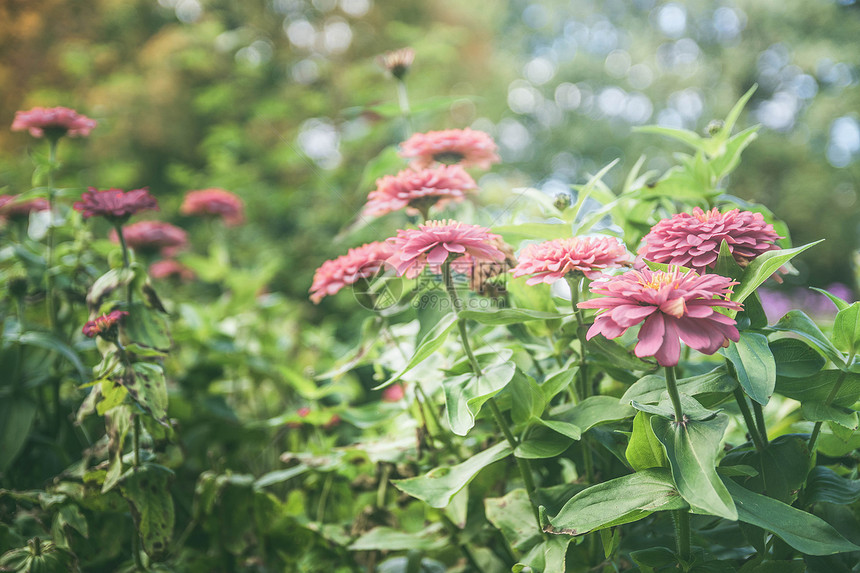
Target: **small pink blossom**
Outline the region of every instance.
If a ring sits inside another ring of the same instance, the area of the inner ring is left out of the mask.
[[[533,275],[525,283],[529,285],[544,283],[551,284],[571,273],[580,273],[590,279],[600,278],[605,270],[631,264],[631,257],[622,242],[612,237],[574,237],[553,240],[542,243],[529,245],[520,252],[517,266],[512,270],[514,277]]]
[[[126,311],[115,310],[105,315],[100,316],[93,320],[87,322],[82,329],[83,334],[90,338],[100,335],[109,340],[115,340],[117,333],[117,327],[122,318],[130,314]]]
[[[397,79],[402,80],[410,68],[414,60],[415,52],[413,48],[409,47],[405,47],[397,50],[387,52],[377,58],[378,63],[393,75]]]
[[[382,393],[382,400],[386,402],[397,402],[404,398],[405,393],[405,389],[403,385],[399,383],[395,383],[385,388]]]
[[[181,281],[189,281],[195,279],[195,274],[191,269],[174,259],[164,259],[152,263],[149,268],[149,275],[155,279],[164,279],[175,278]]]
[[[405,208],[409,214],[426,213],[431,206],[441,207],[450,202],[460,202],[465,198],[466,192],[475,190],[477,186],[474,180],[458,165],[436,167],[417,171],[409,169],[401,171],[395,176],[384,176],[376,181],[376,189],[370,192],[363,213],[368,216],[378,216]]]
[[[148,188],[137,189],[126,192],[120,189],[113,188],[101,191],[90,186],[87,192],[82,193],[81,201],[73,203],[73,208],[81,213],[84,218],[96,216],[102,216],[115,223],[125,221],[132,215],[144,210],[157,210],[158,206],[156,198],[150,195]]]
[[[226,226],[235,226],[244,222],[244,203],[238,196],[226,190],[214,188],[200,190],[188,191],[180,208],[180,212],[185,215],[212,215],[221,216]]]
[[[50,208],[48,200],[43,198],[36,198],[20,200],[20,195],[0,195],[0,219],[19,220],[28,218],[31,212],[48,210]]]
[[[467,128],[417,133],[401,144],[400,156],[412,159],[413,168],[420,169],[428,167],[437,162],[448,164],[458,163],[464,167],[474,166],[484,169],[489,169],[490,165],[501,161],[497,153],[497,146],[491,137],[486,133]]]
[[[722,241],[726,241],[734,258],[741,266],[745,266],[753,259],[765,252],[779,248],[773,242],[781,238],[770,224],[765,222],[762,214],[734,209],[722,214],[715,208],[706,212],[696,206],[692,214],[681,213],[658,222],[644,238],[644,243],[638,251],[645,259],[656,262],[689,267],[700,273],[715,268]]]
[[[11,129],[15,131],[28,130],[33,137],[41,138],[47,134],[50,137],[60,137],[64,135],[75,136],[87,136],[96,126],[97,122],[68,108],[62,107],[49,108],[37,107],[27,111],[17,111]]]
[[[316,305],[326,296],[335,294],[345,286],[355,284],[358,280],[372,278],[380,269],[387,258],[391,256],[393,248],[384,242],[372,242],[356,248],[349,249],[347,253],[335,259],[327,261],[316,270],[310,290],[310,298]]]
[[[705,354],[712,354],[732,340],[736,342],[740,339],[735,320],[714,310],[714,306],[741,311],[741,304],[727,300],[732,285],[737,284],[728,278],[713,274],[700,276],[693,271],[681,274],[677,267],[670,267],[670,272],[644,270],[627,272],[622,275],[591,284],[591,292],[605,297],[579,303],[579,308],[600,309],[593,324],[586,335],[589,340],[599,334],[611,339],[621,336],[627,329],[644,321],[639,333],[635,353],[639,357],[654,356],[661,366],[675,366],[680,359],[680,341]]]
[[[395,267],[398,276],[405,275],[409,278],[415,278],[420,274],[426,265],[439,266],[446,262],[450,257],[454,258],[464,255],[470,255],[475,262],[501,262],[505,260],[505,254],[492,243],[496,240],[501,240],[501,236],[491,233],[490,229],[451,220],[428,221],[417,229],[398,230],[396,237],[387,239],[396,252],[386,261]]]
[[[123,228],[123,235],[127,245],[136,251],[150,254],[158,252],[165,256],[172,256],[188,244],[187,234],[185,230],[166,222],[158,221],[140,221]],[[110,239],[115,242],[120,242],[115,229],[110,232]]]

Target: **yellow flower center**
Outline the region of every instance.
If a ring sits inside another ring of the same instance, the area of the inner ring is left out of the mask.
[[[646,288],[654,290],[658,290],[664,286],[671,285],[677,281],[677,271],[672,273],[660,271],[652,273],[650,280],[646,281],[644,277],[640,275],[639,284]],[[677,284],[675,284],[673,288],[677,288]]]

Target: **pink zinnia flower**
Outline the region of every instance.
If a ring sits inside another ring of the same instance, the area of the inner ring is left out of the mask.
[[[551,284],[571,273],[580,273],[590,279],[596,279],[602,276],[602,271],[612,268],[617,268],[631,263],[631,257],[622,243],[613,237],[574,237],[553,240],[538,244],[530,244],[520,252],[517,266],[512,270],[514,277],[534,275],[525,282],[530,286],[542,282]]]
[[[126,192],[119,189],[112,188],[107,190],[100,191],[90,186],[87,192],[82,193],[81,201],[73,203],[73,208],[81,213],[84,218],[96,216],[102,216],[115,223],[123,222],[132,215],[144,210],[157,210],[158,206],[156,198],[150,195],[148,188],[137,189]]]
[[[327,261],[316,270],[310,290],[310,298],[316,305],[326,296],[335,294],[345,286],[355,284],[358,280],[372,278],[380,269],[387,258],[391,256],[393,249],[387,244],[383,242],[372,242],[356,248],[349,249],[347,253],[333,260]]]
[[[475,262],[505,261],[505,254],[492,243],[496,240],[501,240],[500,236],[492,233],[486,228],[451,220],[440,221],[428,221],[417,229],[398,230],[396,237],[387,240],[396,251],[387,261],[395,267],[398,276],[406,275],[409,279],[417,277],[428,263],[434,266],[443,265],[450,256],[470,255]]]
[[[60,137],[67,134],[71,136],[88,136],[92,129],[96,128],[96,121],[79,114],[74,110],[63,107],[47,108],[37,107],[27,111],[17,111],[11,129],[15,131],[28,130],[32,136],[40,138],[47,134],[50,137]]]
[[[28,218],[32,211],[42,211],[50,209],[48,199],[38,198],[19,200],[20,195],[0,195],[0,219],[5,219],[16,220]]]
[[[200,190],[188,191],[180,208],[181,213],[187,215],[214,215],[221,216],[225,224],[229,226],[239,225],[244,222],[244,205],[242,200],[234,194],[226,190],[214,188]]]
[[[732,285],[737,284],[728,278],[713,274],[699,276],[693,270],[681,275],[677,267],[672,267],[669,272],[645,270],[627,272],[619,276],[592,284],[591,292],[609,297],[589,300],[578,304],[580,308],[601,309],[587,334],[587,340],[601,333],[607,338],[618,338],[629,328],[644,321],[639,333],[635,353],[637,357],[654,356],[661,366],[676,366],[680,356],[680,341],[705,354],[712,354],[731,340],[737,342],[740,336],[734,319],[715,311],[714,307],[722,307],[734,310],[742,310],[741,304],[727,300]]]
[[[136,251],[148,253],[160,252],[165,256],[171,256],[187,245],[188,241],[186,231],[172,224],[160,221],[141,221],[123,228],[123,235],[127,245]],[[111,230],[110,239],[115,242],[119,242],[116,230]]]
[[[116,310],[104,315],[100,316],[93,320],[87,322],[82,329],[83,334],[90,338],[100,335],[109,340],[116,340],[117,327],[122,318],[128,315],[129,312]]]
[[[696,206],[692,214],[682,213],[659,221],[644,238],[645,242],[638,252],[646,259],[656,262],[684,266],[703,273],[715,267],[722,241],[726,241],[735,259],[743,267],[759,255],[770,250],[779,249],[773,242],[781,238],[770,224],[765,222],[761,214],[734,209],[722,214],[715,208],[706,213]]]
[[[401,144],[400,156],[413,159],[413,166],[417,169],[429,167],[435,162],[450,164],[458,163],[464,167],[475,166],[487,170],[491,165],[500,161],[495,143],[488,133],[467,129],[455,129],[415,134]]]
[[[164,259],[152,263],[149,268],[149,275],[155,279],[162,279],[175,278],[184,281],[189,281],[195,279],[195,273],[189,268],[174,259]]]
[[[419,212],[426,213],[431,206],[441,207],[451,201],[458,202],[463,200],[467,191],[471,191],[477,188],[475,181],[458,164],[417,171],[409,169],[401,171],[395,176],[384,176],[376,181],[377,188],[369,193],[367,203],[364,209],[364,215],[377,216],[405,208],[410,215]]]

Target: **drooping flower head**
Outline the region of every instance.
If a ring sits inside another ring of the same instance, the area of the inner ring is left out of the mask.
[[[379,64],[383,67],[397,79],[402,80],[405,76],[414,61],[415,53],[414,49],[410,47],[407,47],[396,50],[387,52],[377,58]]]
[[[175,259],[163,259],[152,263],[149,268],[149,275],[155,279],[176,279],[180,281],[189,281],[195,279],[195,272]]]
[[[48,210],[50,208],[48,200],[43,198],[36,198],[19,200],[20,195],[0,195],[0,219],[19,220],[27,219],[31,212]]]
[[[644,238],[645,243],[638,251],[646,260],[691,268],[700,273],[715,268],[722,241],[726,241],[735,259],[741,266],[745,266],[754,258],[767,251],[777,249],[774,241],[781,238],[770,224],[765,222],[762,214],[734,209],[722,214],[715,208],[706,212],[696,206],[692,214],[682,213],[659,221]]]
[[[37,107],[27,111],[17,111],[11,129],[15,131],[28,130],[33,137],[41,138],[46,135],[50,138],[58,138],[64,135],[75,136],[87,136],[96,126],[96,121],[77,113],[76,111],[65,107],[46,108]]]
[[[601,277],[603,272],[608,269],[620,267],[631,263],[631,257],[622,243],[613,237],[573,237],[552,240],[543,243],[527,245],[520,253],[517,266],[512,270],[514,277],[532,275],[525,283],[529,285],[544,283],[551,284],[571,273],[579,273],[592,280]]]
[[[316,305],[326,296],[335,294],[347,285],[351,285],[362,279],[369,279],[375,276],[382,266],[385,260],[389,258],[393,252],[391,246],[383,242],[372,242],[356,248],[349,249],[347,253],[335,259],[327,261],[316,270],[310,290],[310,298]]]
[[[108,340],[117,340],[117,335],[118,325],[122,318],[130,314],[126,311],[115,310],[107,314],[100,316],[93,320],[87,322],[83,327],[82,331],[85,336],[92,338],[99,335]]]
[[[226,190],[214,188],[200,190],[188,191],[180,208],[181,213],[187,215],[214,215],[222,217],[225,224],[229,226],[235,226],[244,222],[244,203],[238,196]]]
[[[486,133],[467,128],[417,133],[401,144],[400,156],[412,159],[413,165],[416,169],[422,169],[430,166],[436,162],[448,164],[459,164],[465,167],[474,166],[484,169],[489,169],[490,165],[500,161],[497,151],[497,146],[491,137]]]
[[[398,230],[396,237],[388,239],[395,252],[387,261],[395,267],[398,276],[406,275],[409,279],[417,277],[427,264],[436,266],[441,265],[449,259],[464,255],[470,255],[475,262],[504,261],[506,255],[491,242],[502,238],[498,235],[491,233],[489,229],[452,220],[427,221],[416,229]]]
[[[735,320],[716,311],[714,307],[741,310],[740,304],[727,300],[733,282],[729,278],[713,274],[700,276],[691,270],[681,275],[677,267],[670,267],[670,271],[633,270],[604,281],[597,281],[591,285],[591,292],[605,297],[578,303],[580,308],[601,309],[587,334],[589,340],[599,334],[611,339],[621,336],[627,329],[644,321],[639,333],[635,353],[639,357],[654,356],[661,366],[676,366],[680,356],[680,341],[705,354],[712,354],[732,340],[736,342],[740,339]]]
[[[123,228],[123,235],[128,246],[138,252],[152,254],[160,252],[164,256],[172,256],[187,245],[188,241],[186,231],[170,223],[159,221],[140,221]],[[110,235],[110,239],[115,242],[120,242],[117,234],[114,229]]]
[[[376,189],[370,192],[363,213],[368,216],[378,216],[405,208],[409,214],[426,213],[431,206],[441,207],[450,202],[461,202],[465,197],[467,192],[475,190],[477,186],[474,180],[458,165],[442,166],[417,171],[409,169],[401,171],[395,176],[388,175],[376,180]]]
[[[126,192],[120,189],[113,188],[101,191],[89,186],[87,192],[82,193],[81,201],[73,203],[73,208],[82,213],[83,218],[89,218],[95,216],[101,216],[116,224],[123,223],[132,215],[145,210],[158,210],[157,199],[150,194],[148,188],[137,189]]]

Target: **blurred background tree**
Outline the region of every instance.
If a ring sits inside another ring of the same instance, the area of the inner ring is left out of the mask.
[[[338,235],[354,218],[372,187],[373,171],[364,168],[382,149],[404,138],[404,124],[397,119],[395,89],[374,58],[384,51],[412,45],[418,54],[408,80],[416,130],[471,126],[490,132],[499,142],[504,163],[481,182],[491,190],[531,184],[554,196],[618,156],[623,161],[606,179],[616,185],[642,153],[648,157],[647,167],[663,171],[676,144],[632,132],[634,126],[655,123],[703,132],[711,118],[721,116],[755,82],[759,86],[740,125],[763,124],[764,128],[727,187],[729,193],[765,204],[790,225],[796,243],[828,238],[802,266],[800,279],[822,287],[837,281],[853,285],[851,261],[858,237],[860,150],[858,63],[860,56],[860,11],[852,0],[811,0],[660,3],[654,0],[460,2],[452,0],[97,0],[84,4],[59,0],[7,0],[0,5],[0,123],[10,126],[15,110],[66,104],[100,121],[91,139],[63,147],[64,185],[131,188],[149,186],[161,201],[161,217],[194,229],[195,222],[175,215],[184,190],[218,186],[244,197],[252,224],[239,229],[235,240],[249,263],[274,258],[283,262],[270,288],[304,300],[315,267],[353,245],[391,235],[399,222],[383,220],[350,234]],[[23,158],[33,140],[0,129],[0,186],[9,194],[28,188],[30,167]],[[347,311],[350,301],[332,299],[323,306]],[[400,166],[390,161],[376,167],[391,172]]]

